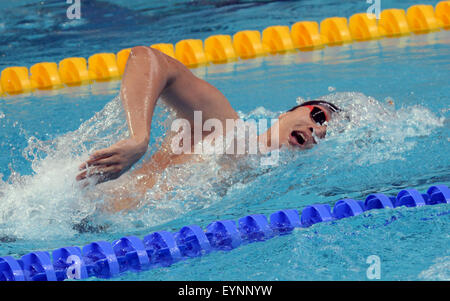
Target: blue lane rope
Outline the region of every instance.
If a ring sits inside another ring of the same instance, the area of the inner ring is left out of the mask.
[[[368,210],[386,208],[394,208],[402,206],[414,207],[444,203],[450,204],[450,189],[444,185],[434,185],[429,188],[424,195],[413,189],[401,190],[396,197],[383,195],[379,193],[370,195],[363,201],[351,199],[345,199],[337,201],[332,211],[328,204],[314,204],[304,208],[300,216],[298,211],[294,209],[281,210],[270,215],[270,223],[265,215],[259,214],[246,216],[238,220],[238,224],[233,220],[226,220],[216,221],[208,225],[205,231],[196,225],[185,226],[175,233],[164,231],[155,232],[145,236],[142,240],[134,236],[123,237],[110,243],[105,241],[93,242],[81,248],[74,246],[57,249],[52,252],[36,251],[25,255],[18,259],[8,256],[0,257],[0,281],[59,281],[67,279],[84,279],[89,277],[108,278],[115,277],[127,271],[137,272],[159,267],[167,267],[178,261],[203,255],[212,251],[223,250],[232,250],[244,243],[248,243],[267,240],[277,235],[283,235],[291,233],[295,228],[305,228],[317,223],[335,220],[359,215]]]

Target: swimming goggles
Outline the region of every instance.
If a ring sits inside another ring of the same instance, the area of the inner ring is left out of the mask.
[[[322,125],[327,121],[328,123],[329,119],[325,111],[320,108],[320,107],[312,105],[307,105],[303,107],[309,108],[310,112],[310,116],[313,121],[318,124]]]

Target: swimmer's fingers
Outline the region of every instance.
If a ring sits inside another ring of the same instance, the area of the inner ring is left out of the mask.
[[[76,180],[79,181],[83,180],[89,177],[96,176],[98,177],[98,183],[104,182],[109,180],[118,178],[120,175],[121,169],[117,167],[119,166],[113,165],[112,166],[102,167],[98,167],[88,170],[86,170],[77,175]]]
[[[82,172],[77,175],[76,180],[79,181],[86,179],[87,175],[87,171],[86,170]]]
[[[87,170],[84,170],[84,171],[78,174],[76,178],[77,181],[81,181],[89,177],[90,175],[91,177],[91,172]]]
[[[116,149],[112,147],[104,149],[103,149],[96,151],[90,156],[89,160],[95,160],[93,161],[111,156],[117,154],[117,149]]]
[[[102,167],[98,167],[94,168],[92,172],[89,173],[89,176],[96,176],[97,178],[97,184],[111,180],[117,179],[121,174],[121,170],[123,170],[117,165],[111,165],[113,166]]]
[[[89,158],[88,160],[83,163],[79,166],[79,169],[82,170],[86,169],[87,167],[93,165],[97,165],[94,163],[96,163],[104,159],[109,158],[117,154],[117,152],[116,151],[109,148],[107,149],[105,149],[94,152]]]
[[[118,156],[113,155],[112,156],[104,158],[93,160],[89,160],[85,162],[79,166],[79,170],[84,170],[89,167],[94,166],[105,166],[119,164],[119,158],[116,157]]]

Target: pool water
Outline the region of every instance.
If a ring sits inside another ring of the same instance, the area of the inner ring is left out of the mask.
[[[144,236],[156,230],[176,231],[185,225],[196,224],[204,228],[212,221],[223,219],[237,219],[249,214],[269,214],[281,209],[301,209],[312,203],[333,204],[341,198],[362,199],[373,191],[393,195],[405,187],[424,191],[432,184],[450,184],[449,121],[450,31],[439,31],[434,33],[356,43],[309,52],[296,52],[197,68],[191,70],[220,89],[243,118],[267,119],[276,117],[296,104],[296,99],[324,98],[343,108],[345,113],[329,124],[326,138],[311,150],[301,151],[282,149],[278,166],[260,166],[258,158],[251,157],[235,162],[237,169],[224,170],[220,167],[223,158],[210,158],[203,163],[171,168],[165,171],[157,185],[142,198],[140,208],[125,213],[107,214],[96,209],[102,202],[102,192],[127,182],[127,174],[115,181],[83,189],[74,181],[78,166],[93,150],[108,146],[126,136],[127,130],[118,94],[120,81],[3,97],[0,101],[0,254],[18,257],[35,250],[52,250],[63,246],[82,245],[99,240],[111,241],[125,235]],[[356,217],[320,224],[263,242],[244,245],[230,252],[215,252],[203,257],[136,274],[127,273],[116,279],[133,280],[366,280],[367,257],[374,254],[381,258],[381,280],[450,280],[450,206],[443,204],[416,208],[401,208],[371,211]],[[368,9],[365,1],[325,2],[316,6],[317,1],[251,1],[172,2],[166,6],[137,0],[131,8],[125,1],[92,1],[86,17],[74,24],[57,18],[65,6],[58,1],[45,1],[36,8],[32,1],[20,3],[3,7],[0,33],[8,41],[0,46],[0,68],[21,64],[28,66],[42,60],[58,60],[70,56],[88,56],[99,51],[116,51],[134,45],[176,41],[185,38],[201,38],[220,33],[230,34],[243,29],[259,29],[276,24],[289,25],[298,20],[319,20],[334,15],[347,16]],[[152,129],[151,147],[139,165],[151,156],[173,117],[171,112],[160,102]],[[390,7],[405,8],[415,3],[404,1],[383,1],[382,9]],[[161,193],[161,184],[170,185],[171,193]],[[40,14],[24,16],[35,8]],[[206,16],[209,22],[193,22]],[[20,47],[23,52],[11,50]]]

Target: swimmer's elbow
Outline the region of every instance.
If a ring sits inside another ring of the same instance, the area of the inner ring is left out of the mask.
[[[152,52],[152,48],[145,46],[136,46],[131,48],[131,53],[130,51],[132,58],[133,56],[137,57],[141,57],[146,55],[150,52]]]
[[[165,75],[168,82],[174,75],[174,69],[171,65],[168,59],[169,57],[160,51],[156,49],[146,46],[136,46],[131,48],[130,59],[135,60],[141,64],[148,65],[150,69],[155,70],[160,76]]]

